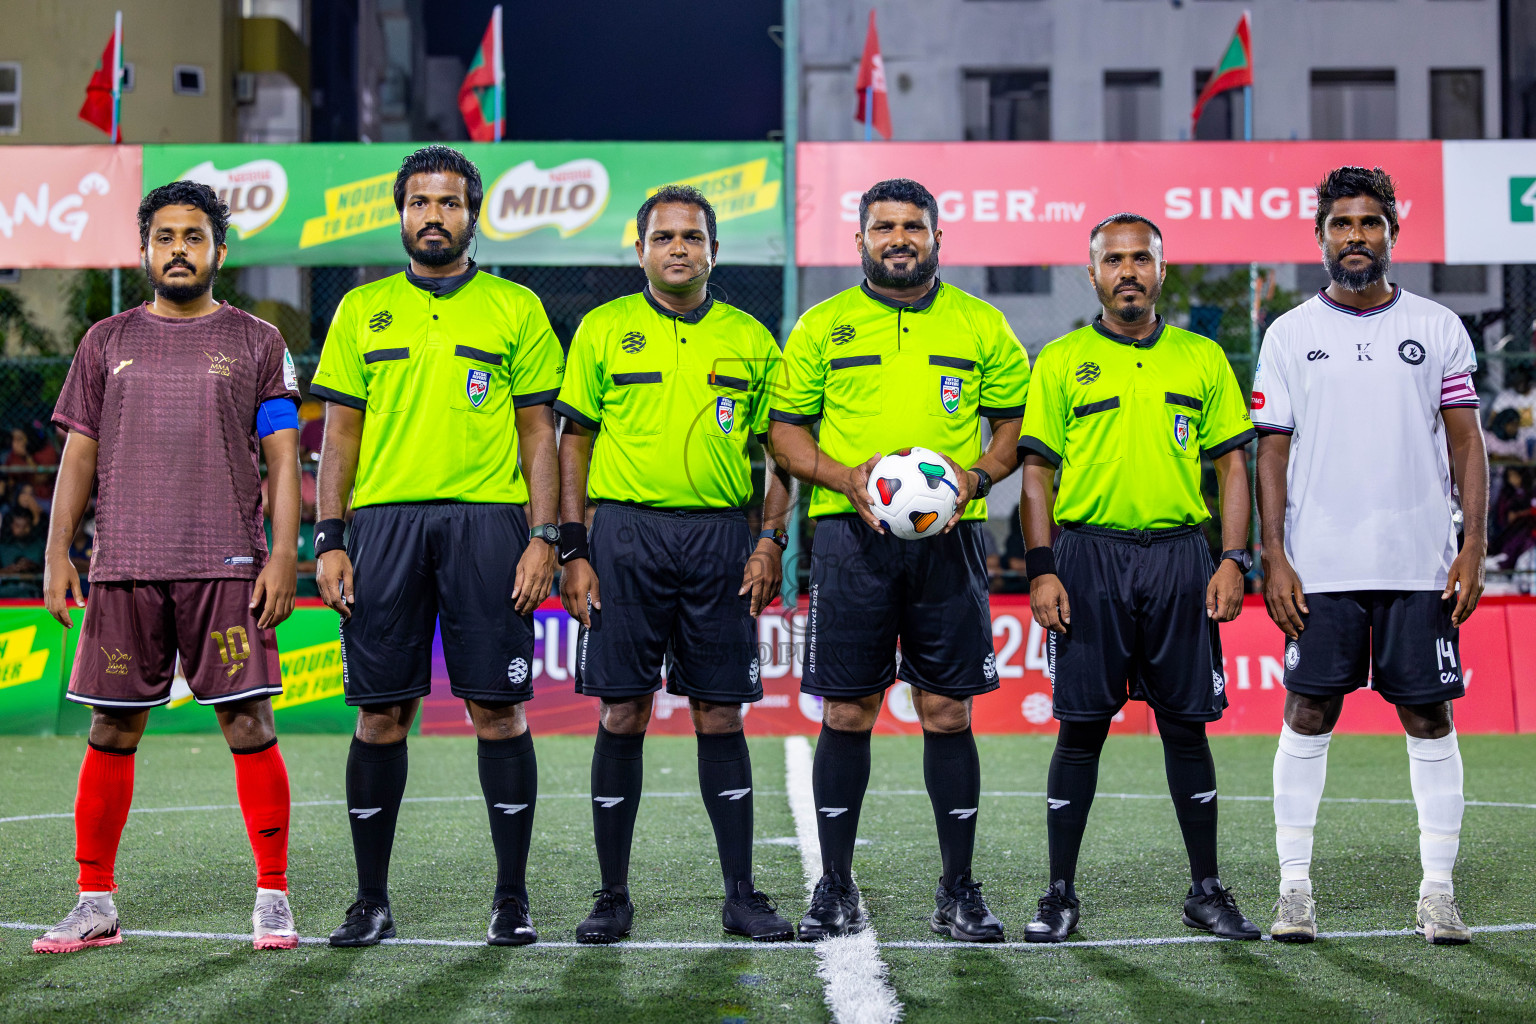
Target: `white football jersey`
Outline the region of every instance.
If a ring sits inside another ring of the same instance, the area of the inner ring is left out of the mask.
[[[1399,288],[1385,305],[1359,311],[1338,305],[1321,293],[1281,316],[1265,334],[1252,392],[1251,417],[1258,432],[1292,434],[1288,471],[1285,540],[1286,554],[1307,592],[1443,589],[1457,550],[1452,514],[1452,480],[1441,409],[1479,405],[1471,378],[1477,362],[1465,326],[1449,308]]]

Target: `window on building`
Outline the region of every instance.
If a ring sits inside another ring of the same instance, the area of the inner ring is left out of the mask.
[[[1352,69],[1348,70],[1315,70],[1311,72],[1310,103],[1311,138],[1321,140],[1370,139],[1392,139],[1397,137],[1397,109],[1395,71],[1391,69]]]
[[[21,65],[17,63],[0,63],[0,134],[15,134],[20,132],[21,100]]]
[[[1050,139],[1050,76],[1048,70],[1012,70],[1008,71],[966,71],[963,82],[963,96],[965,135],[966,141],[1002,140],[1025,141],[1044,141]]]
[[[1488,269],[1486,265],[1455,265],[1431,264],[1431,289],[1438,294],[1485,294],[1488,290]]]
[[[1480,139],[1484,137],[1483,69],[1432,69],[1430,73],[1430,136],[1436,139]]]
[[[205,91],[205,76],[203,67],[188,65],[178,65],[173,68],[173,91],[178,94],[187,95],[203,95]]]
[[[19,284],[21,279],[21,272],[19,268],[0,268],[0,285],[12,285]]]
[[[992,295],[1011,294],[1047,295],[1051,293],[1051,267],[1032,265],[1028,266],[995,266],[987,268],[987,292]]]
[[[1106,141],[1156,140],[1162,138],[1162,122],[1160,96],[1160,71],[1106,71],[1104,77],[1104,137]]]
[[[1199,140],[1229,140],[1242,138],[1243,97],[1241,91],[1229,89],[1211,98],[1203,110],[1194,130],[1194,139]],[[1212,69],[1197,69],[1194,73],[1194,99],[1198,99],[1211,77]]]

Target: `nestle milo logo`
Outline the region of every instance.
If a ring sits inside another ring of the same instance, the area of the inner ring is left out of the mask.
[[[546,227],[556,227],[563,238],[583,230],[598,219],[608,203],[610,192],[608,172],[602,163],[589,158],[581,158],[547,169],[541,169],[531,160],[518,164],[497,178],[487,191],[480,225],[488,237],[498,240],[512,239]]]

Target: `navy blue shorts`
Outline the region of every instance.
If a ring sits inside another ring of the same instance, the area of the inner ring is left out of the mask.
[[[1206,589],[1215,569],[1207,543],[1198,527],[1145,531],[1140,534],[1082,526],[1064,528],[1054,547],[1059,577],[1068,595],[1071,622],[1065,634],[1047,631],[1047,652],[1053,686],[1053,715],[1064,722],[1111,719],[1130,699],[1145,701],[1157,712],[1186,721],[1217,721],[1227,705],[1218,625],[1205,614]]]
[[[803,687],[805,693],[838,699],[856,699],[882,691],[900,679],[921,690],[960,700],[999,687],[992,637],[985,554],[979,521],[962,522],[950,533],[914,542],[876,532],[855,515],[821,517],[817,522],[813,546]]]
[[[511,595],[518,563],[529,542],[525,515],[518,505],[434,502],[367,506],[356,511],[349,533],[348,552],[354,568],[355,604],[341,627],[344,693],[349,705],[393,704],[427,695],[431,688],[431,656],[435,628],[440,621],[445,659],[453,695],[487,704],[512,704],[532,698],[533,617],[518,615]]]
[[[1441,600],[1441,590],[1425,591],[1355,591],[1305,594],[1310,612],[1303,616],[1304,627],[1298,639],[1286,642],[1284,685],[1288,691],[1319,698],[1342,696],[1368,684],[1392,704],[1402,706],[1435,704],[1464,696],[1465,688],[1459,653],[1459,630],[1450,623],[1455,600]]]
[[[738,594],[754,543],[742,509],[698,511],[671,510],[607,501],[597,509],[589,536],[590,559],[598,580],[601,609],[591,609],[591,628],[581,631],[575,692],[615,702],[655,692],[662,687],[665,665],[667,692],[719,704],[755,702],[763,698],[751,596]]]

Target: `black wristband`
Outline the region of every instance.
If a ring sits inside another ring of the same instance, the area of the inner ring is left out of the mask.
[[[337,518],[324,520],[317,522],[315,528],[313,545],[314,553],[318,556],[332,550],[343,550],[345,546],[344,536],[345,530],[345,520]]]
[[[1056,575],[1057,571],[1053,549],[1048,546],[1041,546],[1026,550],[1025,556],[1026,575],[1031,581],[1038,577],[1046,575]]]
[[[569,522],[560,524],[560,538],[558,554],[558,560],[561,565],[577,559],[589,559],[587,528],[583,522]]]

